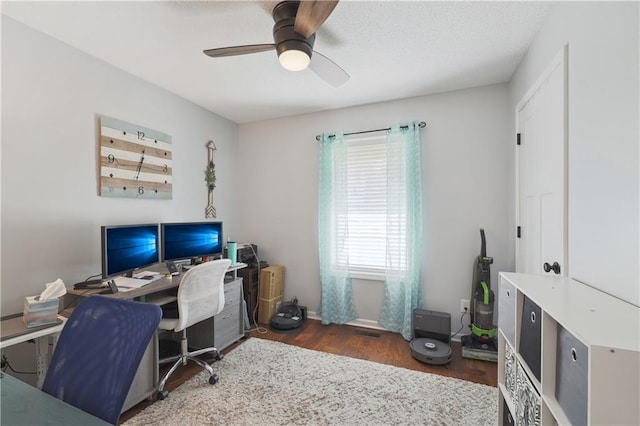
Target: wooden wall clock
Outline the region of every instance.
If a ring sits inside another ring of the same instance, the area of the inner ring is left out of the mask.
[[[172,199],[172,165],[171,136],[154,130],[108,117],[102,115],[101,120],[99,169],[100,167],[100,195],[108,197],[117,197],[155,199]]]

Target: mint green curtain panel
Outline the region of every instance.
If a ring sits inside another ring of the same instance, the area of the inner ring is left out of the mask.
[[[327,134],[322,134],[320,143],[319,188],[318,223],[319,256],[321,285],[321,300],[318,312],[322,319],[322,324],[336,323],[343,324],[358,318],[353,301],[351,279],[348,268],[348,259],[344,259],[340,267],[336,266],[335,258],[338,247],[345,245],[348,229],[336,227],[340,215],[346,216],[348,207],[347,200],[347,139],[342,133],[331,137]]]
[[[420,141],[418,123],[413,121],[407,125],[394,125],[387,134],[387,240],[386,272],[383,305],[379,321],[380,325],[391,331],[398,332],[407,340],[412,339],[412,311],[421,306],[420,268],[422,253],[422,201]]]

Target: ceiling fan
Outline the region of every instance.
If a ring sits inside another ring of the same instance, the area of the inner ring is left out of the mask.
[[[299,71],[308,67],[322,79],[336,88],[349,80],[349,75],[340,67],[328,58],[313,49],[315,38],[315,33],[336,7],[338,0],[304,0],[302,1],[282,1],[275,6],[272,12],[272,16],[275,22],[273,29],[274,43],[235,46],[209,49],[203,52],[213,58],[257,53],[276,49],[280,63],[286,70]]]

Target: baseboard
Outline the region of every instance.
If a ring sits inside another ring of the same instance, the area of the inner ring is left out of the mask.
[[[376,321],[358,318],[345,324],[347,325],[354,326],[365,328],[380,330],[385,331],[389,331],[383,327]],[[323,320],[316,312],[312,311],[308,311],[307,318],[317,320]],[[451,338],[452,341],[460,342],[461,340],[460,333],[456,336]]]
[[[345,324],[347,325],[354,326],[365,328],[375,329],[384,331],[388,331],[384,327],[380,326],[378,322],[376,321],[358,318]],[[309,311],[306,318],[318,320],[323,320],[316,312]]]

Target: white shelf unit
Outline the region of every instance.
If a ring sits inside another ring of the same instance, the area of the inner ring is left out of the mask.
[[[565,277],[535,275],[512,273],[499,273],[498,362],[499,412],[500,424],[535,424],[536,417],[542,425],[588,424],[593,425],[640,425],[640,308],[576,281]],[[541,309],[541,318],[534,318],[541,329],[539,379],[532,373],[535,369],[528,365],[521,351],[521,342],[531,343],[530,321],[534,319],[530,312],[523,311],[527,299]],[[538,397],[539,407],[527,406],[519,395],[527,386],[531,387],[533,398]],[[517,377],[513,376],[511,367],[515,367]]]

